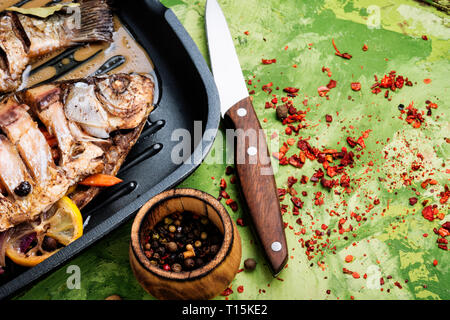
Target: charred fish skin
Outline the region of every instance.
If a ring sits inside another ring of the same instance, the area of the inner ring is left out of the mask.
[[[0,93],[12,91],[20,87],[22,75],[30,62],[44,55],[60,49],[70,47],[82,43],[96,42],[101,41],[112,43],[114,27],[112,11],[107,0],[81,0],[79,8],[71,8],[66,13],[58,12],[44,19],[14,12],[5,11],[0,13]]]
[[[147,76],[134,74],[120,74],[109,76],[93,77],[85,79],[64,81],[39,86],[18,92],[3,99],[0,104],[0,190],[6,190],[5,194],[0,194],[0,233],[22,222],[32,221],[65,195],[70,188],[88,176],[98,173],[113,175],[117,173],[126,156],[139,137],[149,114],[153,109],[153,80]],[[98,192],[98,188],[84,188],[71,195],[76,204],[83,208]],[[24,181],[30,184],[32,190],[27,194],[15,194],[13,190]],[[55,140],[59,157],[55,158],[46,139],[45,132]]]

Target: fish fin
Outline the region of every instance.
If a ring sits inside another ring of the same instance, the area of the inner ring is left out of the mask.
[[[99,41],[112,42],[113,33],[114,27],[112,11],[108,0],[82,0],[80,3],[80,13],[81,17],[80,22],[80,28],[74,29],[70,41],[74,43],[78,43]]]

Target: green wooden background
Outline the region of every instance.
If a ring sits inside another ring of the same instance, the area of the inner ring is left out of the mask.
[[[341,127],[353,125],[355,134],[368,129],[373,130],[366,142],[366,151],[351,171],[352,177],[361,178],[357,192],[346,197],[351,209],[367,206],[367,199],[354,194],[370,195],[382,200],[376,209],[380,213],[357,228],[355,238],[337,240],[338,234],[332,234],[330,238],[337,246],[335,256],[328,250],[319,261],[324,262],[324,270],[317,265],[317,259],[309,261],[299,243],[297,217],[292,215],[289,197],[284,201],[290,208],[283,218],[294,229],[286,228],[290,257],[288,266],[277,279],[272,278],[248,227],[239,227],[243,248],[243,259],[253,256],[259,263],[254,273],[240,272],[231,284],[234,292],[228,299],[351,299],[437,299],[450,299],[449,253],[438,249],[432,229],[443,222],[430,222],[422,218],[420,203],[411,209],[407,199],[412,196],[411,188],[398,185],[395,194],[377,178],[391,174],[399,180],[399,171],[391,168],[392,160],[383,160],[383,150],[401,149],[405,139],[415,141],[415,147],[426,156],[429,167],[440,168],[433,177],[440,182],[435,192],[421,192],[419,199],[429,199],[437,203],[437,195],[448,181],[449,144],[445,142],[449,129],[448,79],[449,69],[449,17],[432,7],[409,0],[279,0],[219,0],[232,32],[245,77],[257,84],[254,105],[260,119],[267,119],[262,125],[269,135],[275,130],[280,131],[280,141],[284,142],[288,137],[282,133],[285,128],[276,119],[274,109],[265,109],[263,104],[271,98],[260,87],[271,81],[280,88],[295,86],[301,89],[297,104],[307,95],[311,109],[307,116],[309,127],[301,132],[304,137],[311,136],[316,146],[340,147],[337,143],[345,141],[347,134]],[[16,299],[102,299],[116,293],[126,299],[152,299],[139,285],[131,273],[128,256],[131,222],[129,222],[41,281],[18,295]],[[204,1],[178,0],[164,0],[164,4],[173,9],[208,61],[204,24]],[[207,161],[180,187],[192,187],[217,195],[226,164],[212,164],[222,156],[223,137],[219,136]],[[393,69],[415,82],[414,88],[406,87],[392,95],[392,101],[370,94],[374,74],[381,76]],[[320,207],[314,206],[311,200],[315,191],[323,191],[321,187],[309,185],[296,187],[298,192],[305,190],[309,193],[301,217],[306,221],[311,218],[304,212],[311,212],[317,225],[326,224],[336,227],[338,218],[329,216],[328,212],[337,200],[332,193],[325,193],[325,204]],[[428,125],[418,130],[399,119],[398,104],[414,101],[420,110],[428,99],[438,103],[439,107],[427,121]],[[279,168],[276,177],[278,187],[286,187],[288,176],[311,175],[318,166],[309,161],[301,170],[288,166]],[[320,70],[324,66],[330,68],[338,86],[330,91],[330,100],[318,96],[317,88],[328,83],[330,78]],[[75,264],[81,269],[81,289],[67,289],[67,267]],[[341,51],[353,54],[353,60],[344,60],[335,56],[331,43],[333,37]],[[226,177],[230,194],[242,207],[237,188]],[[342,272],[343,266],[368,278],[356,279]],[[352,92],[349,84],[353,81],[360,81],[363,88],[359,93]],[[374,161],[374,172],[370,177],[364,173],[370,160]],[[276,65],[261,65],[261,58],[277,59]],[[234,220],[245,216],[245,211],[229,211]],[[325,114],[333,114],[334,120],[328,127],[324,120]],[[387,281],[382,292],[377,285],[380,275]],[[356,258],[352,263],[344,263],[344,257],[350,253]],[[380,18],[378,27],[372,27],[376,21],[377,12]],[[366,53],[361,50],[364,43],[370,48]],[[402,290],[394,285],[395,280],[402,284]],[[424,78],[433,79],[429,85],[423,82]],[[241,294],[236,289],[241,285],[245,288]],[[448,206],[441,209],[448,217]],[[375,141],[385,142],[390,137],[390,142],[383,145]],[[428,41],[422,40],[422,35],[427,35]],[[432,264],[434,259],[438,260],[437,267]],[[388,208],[383,216],[381,208]]]

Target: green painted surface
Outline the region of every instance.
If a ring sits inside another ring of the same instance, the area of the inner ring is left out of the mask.
[[[323,1],[221,0],[221,4],[230,26],[245,77],[249,79],[255,76],[254,106],[267,133],[280,131],[280,143],[288,140],[283,127],[276,117],[273,109],[265,109],[264,104],[272,98],[261,90],[261,85],[272,82],[281,88],[289,86],[300,87],[300,95],[295,100],[296,108],[305,109],[300,102],[307,96],[310,109],[306,117],[307,128],[301,130],[300,136],[311,137],[311,144],[318,147],[340,148],[348,135],[359,137],[362,131],[371,129],[363,154],[349,173],[355,180],[353,193],[339,196],[327,192],[320,186],[295,184],[296,192],[307,191],[308,195],[300,215],[307,229],[306,235],[295,235],[301,228],[296,222],[289,196],[282,202],[290,207],[282,219],[294,229],[286,228],[290,258],[287,267],[276,280],[272,277],[248,227],[239,227],[243,248],[243,259],[253,256],[259,263],[254,273],[240,272],[232,283],[233,292],[228,299],[350,299],[352,295],[356,299],[450,299],[449,253],[437,248],[433,231],[442,221],[429,222],[421,216],[423,198],[438,204],[438,195],[448,181],[449,144],[445,140],[449,131],[448,77],[449,71],[449,31],[448,16],[434,8],[413,1],[327,0]],[[103,299],[112,294],[118,294],[126,299],[153,299],[142,290],[130,271],[128,260],[130,222],[88,249],[70,262],[17,297],[21,299]],[[349,240],[333,232],[329,239],[336,247],[335,254],[325,248],[323,257],[308,260],[299,242],[300,237],[309,239],[313,231],[308,227],[314,222],[314,230],[324,223],[335,229],[340,217],[328,215],[332,208],[347,218],[352,210],[361,215],[372,201],[367,197],[380,198],[380,203],[365,216],[369,219],[359,225],[352,219],[355,231],[346,234]],[[165,0],[165,5],[172,8],[193,38],[203,55],[207,57],[204,23],[204,1]],[[210,164],[222,155],[223,137],[219,136],[207,161],[180,187],[192,187],[218,195],[220,178],[224,177],[225,164]],[[381,77],[392,69],[414,81],[414,85],[391,94],[392,102],[384,99],[383,94],[375,95],[369,91],[375,74]],[[434,171],[438,185],[423,191],[417,180],[409,187],[402,185],[400,174],[410,168],[417,152],[425,155],[425,167]],[[418,110],[425,110],[425,100],[436,102],[439,107],[420,129],[415,129],[399,118],[398,103],[408,104],[413,100]],[[276,175],[278,187],[286,187],[288,176],[300,177],[304,174],[310,177],[320,164],[309,160],[302,169],[286,166],[280,167]],[[78,265],[81,271],[81,290],[67,290],[68,265]],[[322,66],[329,67],[338,86],[329,92],[330,100],[318,96],[317,88],[328,83],[330,77],[321,72]],[[353,54],[351,61],[335,56],[331,43],[333,37],[340,51]],[[229,177],[225,177],[228,183],[227,192],[242,206],[237,187],[229,183]],[[413,195],[412,186],[420,190],[419,203],[414,207],[409,206],[407,199]],[[325,205],[315,206],[312,200],[316,191],[324,192]],[[356,279],[342,272],[343,267],[359,273],[362,278]],[[361,81],[362,91],[352,92],[350,82]],[[277,59],[276,65],[262,65],[260,58]],[[246,216],[241,209],[237,212],[229,211],[233,219]],[[331,114],[334,120],[328,127],[324,120],[325,114]],[[335,208],[335,203],[346,199],[348,206]],[[352,263],[345,263],[344,258],[350,254],[354,256]],[[442,212],[448,215],[448,205],[439,207]],[[380,291],[379,280],[381,276],[386,282]],[[394,159],[397,154],[404,156],[401,163]],[[244,292],[239,294],[235,288],[244,285]],[[432,79],[431,85],[423,83],[425,77]],[[370,48],[366,53],[361,50],[364,43]],[[396,280],[401,284],[402,290],[393,285]],[[292,146],[289,156],[298,150]],[[384,151],[389,151],[389,157],[384,159]],[[433,266],[433,259],[438,259],[438,266]],[[423,41],[421,35],[427,35],[429,40]],[[323,262],[324,269],[318,266],[317,261]],[[374,166],[367,166],[372,159]],[[377,26],[377,12],[380,18]]]

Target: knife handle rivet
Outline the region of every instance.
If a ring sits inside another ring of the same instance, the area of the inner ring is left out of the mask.
[[[247,150],[248,155],[253,156],[257,154],[257,148],[252,146],[253,147],[249,147]]]
[[[238,116],[243,117],[247,115],[247,110],[244,108],[239,108],[237,111]]]
[[[272,243],[271,246],[272,251],[277,252],[281,250],[282,248],[282,244],[280,242],[276,241]]]

